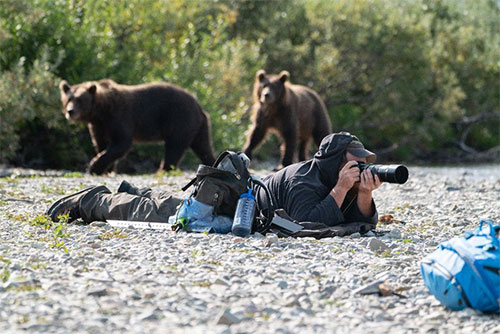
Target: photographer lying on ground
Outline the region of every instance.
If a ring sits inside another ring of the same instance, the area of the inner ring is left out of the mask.
[[[361,174],[356,161],[373,163],[376,158],[375,154],[365,149],[362,143],[356,137],[344,132],[326,136],[321,143],[319,150],[311,160],[291,165],[268,177],[264,181],[275,197],[277,208],[283,208],[294,220],[316,222],[331,226],[341,223],[358,222],[376,225],[377,221],[377,212],[372,197],[372,191],[378,188],[381,183],[377,175],[373,176],[367,168]],[[69,212],[69,222],[81,217],[86,224],[95,221],[104,221],[109,219],[160,222],[167,222],[169,216],[174,215],[181,200],[166,194],[154,196],[149,188],[138,189],[123,181],[117,193],[112,194],[106,186],[90,187],[56,201],[49,209],[47,213],[53,221],[57,221],[59,216]],[[264,192],[260,190],[257,196],[259,202],[265,203]]]
[[[336,225],[340,223],[361,222],[376,224],[378,217],[376,208],[371,193],[382,184],[377,174],[373,177],[369,168],[360,173],[357,162],[373,163],[376,158],[375,154],[365,149],[363,145],[356,137],[345,132],[330,134],[323,139],[318,150],[313,159],[291,165],[264,179],[264,182],[275,197],[277,208],[283,208],[293,220],[304,222],[318,222],[330,226]],[[264,202],[260,195],[265,195],[259,191],[259,202]]]

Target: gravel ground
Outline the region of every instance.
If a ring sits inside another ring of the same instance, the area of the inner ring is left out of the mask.
[[[98,177],[58,171],[45,172],[15,169],[2,169],[0,181],[0,332],[91,333],[373,333],[500,333],[500,316],[485,315],[470,309],[457,312],[444,309],[426,289],[419,273],[419,261],[441,242],[477,227],[481,218],[489,218],[500,224],[500,166],[483,166],[442,168],[410,167],[410,180],[404,185],[384,184],[374,195],[380,215],[393,215],[391,223],[379,223],[376,234],[317,240],[310,238],[296,239],[257,235],[244,239],[230,235],[201,234],[153,230],[116,229],[101,221],[88,226],[80,224],[48,224],[42,215],[54,200],[87,186],[102,183],[114,190],[124,178],[137,185],[184,194],[178,190],[193,176],[192,172],[170,177],[121,175]],[[384,280],[399,296],[359,295],[355,290],[376,280]],[[267,171],[259,170],[256,174],[265,175]]]

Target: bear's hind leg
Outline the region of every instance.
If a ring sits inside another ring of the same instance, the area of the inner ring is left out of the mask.
[[[158,171],[164,170],[167,171],[171,170],[177,167],[190,143],[191,142],[186,142],[185,138],[178,136],[172,136],[165,139],[165,155],[163,160],[162,160]]]
[[[203,164],[211,166],[216,161],[214,154],[212,146],[212,142],[210,132],[210,125],[207,118],[207,121],[202,124],[198,132],[193,140],[191,144],[191,148],[198,157],[202,162]]]

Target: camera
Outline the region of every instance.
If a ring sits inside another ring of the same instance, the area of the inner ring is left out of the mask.
[[[409,174],[408,168],[403,165],[373,165],[358,161],[358,166],[360,173],[367,169],[371,171],[372,175],[378,175],[379,179],[383,182],[403,184],[407,181]]]

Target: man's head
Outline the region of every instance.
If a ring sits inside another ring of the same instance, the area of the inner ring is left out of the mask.
[[[358,140],[353,140],[347,145],[346,150],[346,159],[347,161],[354,160],[365,162],[370,164],[375,162],[376,158],[376,154],[366,149],[365,148],[363,144]]]

